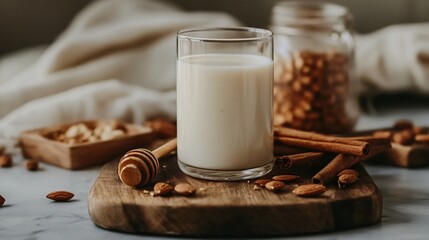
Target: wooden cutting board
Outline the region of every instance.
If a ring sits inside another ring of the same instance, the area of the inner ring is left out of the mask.
[[[89,194],[88,204],[90,217],[97,226],[111,230],[142,234],[178,235],[191,236],[238,236],[242,237],[259,236],[287,235],[322,232],[349,228],[372,224],[380,221],[382,210],[382,198],[379,190],[362,165],[357,165],[356,169],[360,175],[359,181],[349,188],[340,191],[333,183],[324,194],[316,198],[303,198],[295,196],[291,191],[299,184],[308,183],[313,173],[309,172],[287,172],[283,170],[276,170],[271,175],[282,173],[294,173],[303,176],[301,180],[286,187],[285,191],[276,194],[264,189],[255,191],[253,181],[231,182],[210,182],[189,177],[180,172],[178,168],[175,155],[162,160],[161,165],[165,166],[155,181],[169,181],[173,185],[179,183],[187,182],[199,189],[194,197],[186,197],[174,195],[167,197],[153,197],[139,189],[133,189],[121,183],[117,175],[117,161],[108,162],[102,169]],[[143,189],[152,190],[153,186],[149,186]]]

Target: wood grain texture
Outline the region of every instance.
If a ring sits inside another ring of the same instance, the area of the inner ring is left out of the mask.
[[[301,180],[295,183],[288,184],[283,192],[277,194],[264,190],[253,190],[254,182],[214,182],[199,180],[185,175],[178,169],[175,155],[161,160],[161,165],[165,165],[164,169],[153,182],[168,181],[173,185],[180,183],[189,183],[197,189],[196,195],[192,197],[186,197],[175,195],[168,197],[154,197],[144,193],[142,189],[133,189],[121,183],[117,175],[117,161],[108,162],[102,169],[89,194],[88,203],[90,217],[97,226],[107,229],[142,234],[180,235],[189,236],[238,236],[242,237],[287,235],[322,232],[355,227],[376,223],[381,220],[382,204],[381,193],[361,165],[355,166],[361,177],[356,184],[344,190],[338,189],[334,184],[327,186],[327,191],[318,198],[303,198],[295,196],[291,191],[299,184],[308,183],[314,172],[303,172],[299,170],[275,170],[270,176],[278,174],[297,174],[302,176]],[[152,190],[153,185],[143,189]]]
[[[151,143],[155,139],[156,135],[151,129],[137,125],[123,124],[127,130],[127,135],[123,137],[117,138],[111,140],[88,143],[73,144],[71,145],[46,138],[44,135],[51,131],[55,131],[59,129],[65,129],[77,123],[71,123],[63,125],[31,130],[23,133],[20,137],[20,143],[24,157],[40,160],[63,168],[75,170],[81,169],[103,163],[116,158],[131,149],[141,147]],[[83,121],[82,123],[91,125],[101,121],[99,119],[94,121]]]

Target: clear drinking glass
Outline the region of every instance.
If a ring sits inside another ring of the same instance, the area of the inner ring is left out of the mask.
[[[180,168],[184,173],[194,177],[212,180],[239,180],[256,178],[267,173],[272,169],[273,161],[273,117],[272,113],[273,75],[273,37],[271,32],[263,29],[249,28],[211,28],[209,29],[194,29],[180,31],[177,36],[177,113],[178,137],[178,163]]]

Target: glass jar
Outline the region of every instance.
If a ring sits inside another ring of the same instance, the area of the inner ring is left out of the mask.
[[[353,129],[359,114],[359,110],[356,97],[356,86],[354,76],[354,41],[351,29],[352,16],[346,7],[334,4],[318,2],[282,2],[274,6],[272,13],[271,28],[275,35],[274,111],[274,124],[303,130],[330,133],[344,133],[349,132]]]

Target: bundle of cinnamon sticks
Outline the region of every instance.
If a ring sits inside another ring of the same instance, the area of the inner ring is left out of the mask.
[[[275,129],[275,142],[287,146],[298,147],[306,152],[290,155],[278,156],[276,161],[282,168],[314,166],[318,165],[323,168],[311,178],[314,183],[325,184],[336,178],[337,174],[346,169],[350,168],[357,163],[367,160],[391,148],[391,146],[389,138],[368,136],[358,137],[340,137],[324,135],[316,133],[297,130],[288,128],[281,127]]]

